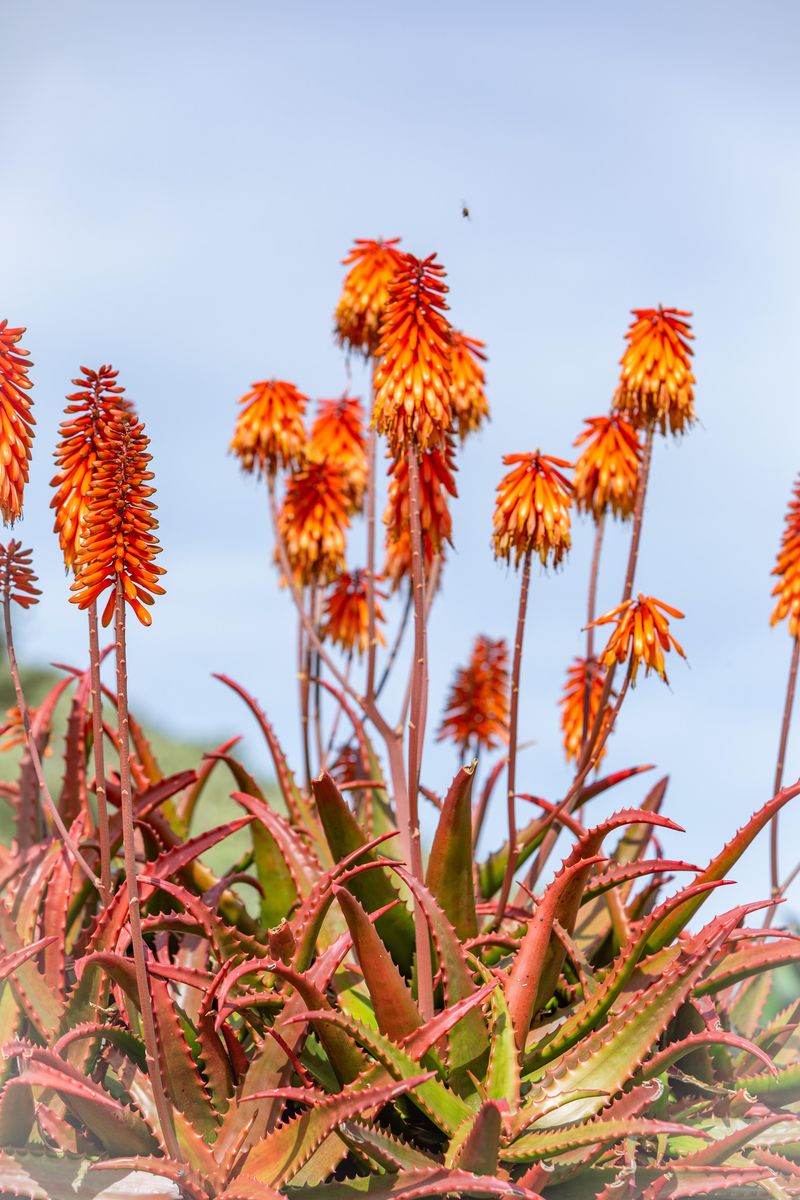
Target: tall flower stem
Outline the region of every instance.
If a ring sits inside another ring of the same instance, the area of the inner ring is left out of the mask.
[[[512,885],[517,859],[516,796],[516,773],[519,696],[523,644],[530,583],[531,563],[531,550],[527,551],[524,561],[520,591],[511,682],[510,703],[509,744],[507,783],[508,839],[508,856],[495,919],[498,924],[502,921]]]
[[[782,786],[786,753],[797,680],[798,668],[800,661],[800,637],[795,637],[794,641],[778,751],[773,794],[777,794]],[[779,846],[778,813],[771,820],[770,837],[770,867],[771,889],[773,897],[779,896],[781,890],[779,872]]]
[[[118,574],[116,582],[115,613],[117,690],[121,818],[127,895],[132,949],[148,1072],[164,1143],[168,1153],[173,1159],[180,1160],[181,1156],[174,1127],[171,1107],[166,1095],[161,1071],[152,1001],[150,992],[141,919],[140,896],[136,857],[130,758],[127,680],[125,601],[121,578]]]
[[[623,591],[622,603],[631,598],[638,560],[645,503],[651,466],[654,432],[654,427],[652,422],[647,429],[638,478],[630,550]]]
[[[415,446],[408,451],[409,485],[409,512],[411,555],[411,581],[414,599],[414,639],[410,711],[408,731],[408,808],[410,857],[409,868],[418,880],[423,881],[423,875],[418,803],[425,716],[427,705],[426,607],[420,500],[419,458]],[[433,1015],[433,990],[430,940],[426,918],[419,905],[414,906],[419,1001],[423,1018],[427,1020]]]
[[[95,600],[89,607],[88,612],[92,720],[98,833],[100,852],[100,878],[103,903],[107,906],[111,897],[111,864],[110,837],[104,757],[104,736],[102,706],[102,692],[97,604]]]
[[[370,431],[368,458],[367,491],[367,579],[368,635],[366,695],[370,701],[376,696],[375,683],[377,644],[376,623],[375,569],[376,561],[376,500],[377,434],[374,426]]]
[[[306,625],[302,622],[298,629],[298,676],[300,689],[301,728],[306,780],[306,787],[310,791],[312,775],[310,748],[310,684],[312,645],[310,639],[305,634]],[[313,616],[310,610],[309,615],[309,621],[313,628]],[[301,604],[305,603],[301,591]]]
[[[10,579],[3,581],[3,608],[6,646],[15,694],[30,757],[43,803],[67,851],[88,880],[97,890],[102,892],[101,882],[78,848],[70,834],[52,797],[45,778],[39,750],[31,727],[30,716],[22,687],[20,674],[14,646],[10,607]]]
[[[593,622],[595,618],[599,570],[605,523],[605,513],[601,513],[597,519],[589,583],[587,606],[587,638],[586,642],[583,725],[581,739],[581,748],[585,745],[589,732],[591,689],[590,683],[594,657],[594,629]]]

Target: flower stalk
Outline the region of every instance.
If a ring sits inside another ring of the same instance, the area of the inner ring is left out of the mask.
[[[111,896],[111,862],[110,837],[105,768],[101,670],[97,605],[95,600],[89,607],[88,615],[92,719],[98,835],[100,852],[100,889],[104,906],[109,903]]]

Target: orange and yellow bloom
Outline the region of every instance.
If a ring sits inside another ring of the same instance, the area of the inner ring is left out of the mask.
[[[604,685],[604,672],[596,661],[587,662],[585,658],[577,657],[569,667],[560,703],[561,709],[561,727],[565,754],[568,761],[578,761],[584,740],[584,720],[586,713],[586,700],[588,692],[588,733],[592,730],[598,713]],[[606,751],[604,745],[596,762],[599,764]]]
[[[6,319],[0,322],[0,513],[5,523],[12,525],[21,516],[24,490],[28,479],[35,420],[32,414],[32,401],[27,393],[33,385],[27,376],[31,366],[29,352],[18,345],[26,329],[9,327]]]
[[[357,652],[361,657],[369,647],[368,574],[364,571],[357,570],[352,572],[344,572],[335,579],[325,598],[324,617],[320,634],[348,653]],[[377,645],[385,646],[385,640],[378,626],[385,622],[385,616],[377,598],[386,598],[376,587],[375,614],[375,633]]]
[[[161,550],[156,533],[159,524],[156,519],[149,442],[142,423],[128,413],[117,412],[105,423],[94,470],[88,506],[84,516],[83,531],[74,564],[73,602],[85,610],[106,591],[110,591],[102,617],[102,625],[108,625],[113,615],[117,581],[121,586],[122,595],[143,625],[151,625],[150,608],[156,595],[165,594],[158,580],[166,572],[154,562]]]
[[[624,519],[630,516],[634,510],[642,449],[636,431],[631,424],[616,413],[606,417],[596,417],[585,420],[586,428],[576,438],[574,445],[584,447],[575,464],[573,481],[575,505],[580,512],[592,513],[597,520],[610,508],[614,516]]]
[[[357,512],[361,508],[367,483],[368,465],[364,424],[364,412],[360,399],[345,395],[338,399],[320,400],[316,416],[311,428],[308,457],[322,460],[331,460],[341,466],[351,498],[352,509]]]
[[[336,331],[340,343],[369,356],[374,354],[378,346],[380,325],[389,299],[389,285],[404,256],[396,248],[400,238],[385,239],[358,239],[342,265],[349,266],[335,314]]]
[[[284,543],[290,566],[298,584],[328,584],[345,568],[346,532],[348,528],[350,503],[345,476],[338,463],[308,459],[288,479],[284,499],[278,515],[278,531]]]
[[[485,372],[481,364],[486,361],[485,343],[468,337],[456,330],[451,330],[451,404],[459,438],[463,441],[469,434],[477,431],[490,414],[485,388]]]
[[[270,379],[253,384],[251,389],[240,401],[242,407],[238,417],[230,449],[240,460],[243,470],[247,472],[263,472],[273,477],[279,468],[291,468],[298,464],[303,456],[306,438],[303,420],[308,400],[292,383]]]
[[[778,599],[771,616],[772,626],[788,617],[790,635],[795,639],[800,633],[800,477],[794,484],[792,496],[786,516],[784,530],[775,568],[772,573],[778,579],[771,594]]]
[[[451,330],[443,313],[448,308],[443,298],[448,289],[444,281],[444,269],[433,254],[423,261],[407,254],[390,284],[390,298],[381,327],[374,381],[375,395],[373,421],[378,431],[387,437],[392,452],[398,457],[407,453],[410,448],[422,452],[442,447],[452,422],[451,385]]]
[[[653,597],[647,597],[639,593],[637,600],[629,599],[592,622],[594,627],[615,622],[615,627],[599,660],[605,667],[629,662],[632,683],[634,681],[640,664],[644,663],[647,675],[653,669],[667,682],[664,653],[674,649],[681,657],[686,658],[681,646],[670,632],[668,616],[682,620],[684,616],[680,611]]]
[[[695,380],[691,370],[692,349],[688,342],[694,337],[687,319],[692,312],[659,306],[655,309],[633,310],[634,319],[626,335],[628,345],[620,361],[622,368],[620,379],[614,398],[615,407],[637,427],[658,426],[663,435],[669,429],[674,435],[684,432],[695,420],[693,384]]]
[[[422,553],[424,574],[429,575],[435,558],[443,554],[445,544],[451,542],[452,522],[448,499],[457,497],[455,477],[455,459],[452,442],[448,441],[443,449],[437,449],[421,455],[419,460],[420,496],[420,523],[422,535]],[[388,501],[384,516],[386,528],[386,560],[383,573],[391,582],[392,590],[396,590],[404,578],[411,576],[410,500],[409,471],[407,459],[391,459]]]
[[[497,487],[497,499],[494,517],[494,556],[511,561],[513,556],[516,566],[528,553],[537,553],[544,566],[550,560],[556,567],[570,546],[570,507],[572,500],[572,485],[562,472],[572,465],[561,459],[544,456],[537,452],[533,453],[505,455],[504,465],[512,467]]]
[[[475,641],[469,663],[457,670],[448,696],[444,716],[437,734],[437,740],[452,740],[465,755],[471,747],[476,754],[481,747],[490,750],[508,741],[509,711],[508,650],[504,639],[493,640],[485,636],[478,636]]]
[[[57,490],[50,504],[55,512],[54,530],[57,534],[67,568],[73,567],[78,550],[91,494],[93,476],[105,423],[116,413],[133,415],[132,407],[124,395],[124,388],[117,383],[118,372],[106,364],[95,371],[81,366],[81,376],[72,382],[80,389],[69,396],[64,420],[59,429],[60,439],[55,452],[56,474],[50,484]]]

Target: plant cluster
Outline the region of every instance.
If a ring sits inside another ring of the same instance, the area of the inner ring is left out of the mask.
[[[507,455],[491,525],[494,555],[520,572],[519,610],[513,642],[483,634],[456,675],[437,736],[452,741],[461,764],[448,788],[431,787],[422,770],[428,720],[427,631],[451,536],[458,448],[488,418],[484,345],[450,326],[444,269],[434,256],[418,259],[393,240],[356,242],[335,316],[336,337],[350,353],[364,356],[373,381],[371,422],[354,395],[320,401],[307,429],[310,400],[290,381],[257,381],[242,399],[230,449],[246,472],[266,482],[278,570],[297,612],[302,773],[295,775],[259,702],[238,682],[219,676],[245,703],[272,756],[276,789],[265,793],[237,756],[235,738],[207,754],[196,769],[165,776],[127,701],[126,618],[147,624],[164,587],[146,428],[110,366],[82,370],[68,402],[56,456],[53,508],[74,602],[87,613],[88,666],[68,667],[36,710],[27,707],[14,650],[12,612],[39,600],[30,554],[15,539],[0,548],[0,592],[16,702],[3,743],[23,747],[17,780],[0,788],[14,815],[14,843],[0,852],[0,1192],[27,1197],[96,1196],[112,1179],[117,1200],[132,1194],[131,1170],[163,1177],[184,1200],[249,1200],[514,1196],[524,1200],[800,1196],[800,1000],[775,1008],[772,973],[800,964],[800,937],[770,921],[795,872],[780,882],[777,814],[800,790],[782,782],[798,656],[800,505],[795,495],[777,567],[775,622],[789,616],[794,652],[773,795],[705,866],[665,856],[658,836],[677,827],[663,811],[667,779],[648,786],[640,800],[592,817],[592,806],[651,769],[640,765],[601,776],[598,769],[638,671],[666,678],[665,655],[684,653],[671,628],[680,611],[633,588],[655,437],[685,433],[695,418],[689,313],[666,308],[635,310],[609,414],[590,418],[576,440],[577,462],[535,451]],[[575,771],[566,795],[553,801],[518,789],[519,703],[532,559],[554,568],[569,554],[573,505],[595,524],[584,657],[570,664],[560,712],[565,754]],[[0,326],[0,501],[7,523],[20,516],[33,434],[24,330]],[[764,828],[772,828],[772,896],[704,920],[701,909]],[[597,582],[607,515],[632,524],[630,555],[618,606],[596,613]],[[227,771],[240,816],[207,830],[197,820],[208,779]],[[60,700],[69,697],[60,785],[51,789],[43,765]],[[486,816],[503,786],[508,835],[498,849],[481,854]],[[402,667],[406,627],[412,641],[400,715],[387,713],[385,681]],[[387,454],[384,564],[377,566],[381,452]],[[437,809],[435,836],[423,853],[420,801]],[[244,831],[249,846],[215,871],[233,834]],[[366,533],[365,562],[349,557],[357,521]],[[101,677],[107,654],[117,667],[113,689]],[[114,646],[101,646],[101,627],[114,624]]]

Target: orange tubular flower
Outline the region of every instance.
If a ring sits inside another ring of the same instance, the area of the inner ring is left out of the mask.
[[[26,610],[37,603],[41,592],[36,588],[37,578],[32,569],[32,552],[22,548],[22,544],[17,540],[11,539],[6,546],[0,544],[0,592],[4,603],[15,603]]]
[[[771,594],[778,598],[771,617],[771,624],[774,625],[789,616],[789,634],[795,639],[800,633],[800,477],[794,484],[792,496],[786,516],[784,531],[776,565],[772,573],[778,580]]]
[[[393,238],[384,240],[356,239],[353,249],[343,261],[343,265],[350,266],[335,313],[335,326],[339,342],[367,356],[374,355],[379,341],[379,330],[389,298],[389,285],[403,258],[403,253],[394,249],[401,239]]]
[[[616,409],[626,415],[637,428],[658,425],[663,435],[668,427],[673,434],[683,433],[695,420],[693,384],[695,380],[691,370],[691,358],[693,351],[687,341],[693,338],[690,325],[683,319],[692,316],[691,312],[661,306],[657,309],[632,310],[635,319],[625,336],[629,344],[620,361],[622,370],[614,401]]]
[[[368,467],[363,409],[359,398],[344,396],[338,399],[319,401],[318,412],[312,426],[308,452],[310,458],[334,461],[341,466],[351,498],[352,509],[358,512],[361,508],[367,481]]]
[[[664,652],[674,649],[685,659],[685,652],[669,630],[669,622],[664,614],[680,619],[685,615],[680,611],[653,597],[646,597],[640,593],[635,601],[631,599],[617,606],[592,623],[596,626],[616,622],[616,626],[609,639],[607,646],[600,656],[600,662],[608,668],[614,663],[631,662],[631,683],[635,680],[640,663],[644,662],[647,675],[653,668],[666,683]]]
[[[588,663],[586,659],[578,657],[569,667],[561,700],[561,726],[564,748],[567,761],[578,761],[582,745],[584,730],[585,703],[587,690],[589,694],[589,730],[592,729],[599,710],[599,705],[604,683],[604,674],[599,664],[595,661]],[[606,752],[604,746],[598,759],[598,764]]]
[[[81,377],[72,381],[80,390],[67,396],[68,404],[59,430],[61,439],[55,451],[56,473],[50,485],[57,489],[50,506],[56,510],[54,530],[58,536],[67,569],[73,566],[80,542],[104,425],[116,413],[134,416],[131,404],[123,395],[125,389],[116,383],[118,372],[105,364],[97,372],[81,366]]]
[[[18,345],[26,329],[9,327],[6,319],[0,322],[0,512],[5,523],[11,525],[21,516],[24,488],[28,479],[35,420],[31,413],[32,403],[26,393],[32,386],[28,373],[32,364],[28,360],[29,352]]]
[[[249,473],[255,471],[274,475],[280,467],[288,468],[297,465],[302,459],[306,437],[303,420],[308,400],[293,384],[283,381],[271,380],[254,383],[251,390],[241,400],[242,409],[238,416],[234,436],[229,448],[240,460],[243,470]]]
[[[445,543],[451,542],[452,520],[448,505],[448,496],[457,498],[457,491],[454,474],[456,469],[452,441],[448,440],[444,449],[431,451],[420,456],[420,516],[423,545],[423,568],[428,576],[435,557],[443,553]],[[407,459],[392,459],[389,469],[390,478],[387,508],[384,515],[384,522],[387,528],[386,543],[387,556],[383,574],[390,580],[393,592],[399,587],[403,579],[411,576],[410,504],[409,473]]]
[[[452,421],[451,394],[451,329],[442,312],[448,308],[443,298],[448,289],[444,282],[444,268],[435,261],[435,254],[424,260],[406,254],[390,286],[390,299],[380,331],[381,337],[376,353],[380,360],[374,374],[375,399],[373,421],[379,432],[386,435],[393,453],[399,458],[411,447],[423,452],[443,446]]]
[[[576,439],[574,446],[586,446],[575,463],[574,478],[575,505],[580,511],[591,513],[598,520],[609,507],[614,516],[625,519],[633,513],[637,488],[639,465],[642,452],[636,430],[617,413],[607,417],[588,418],[585,423],[587,427]]]
[[[485,390],[485,373],[481,363],[486,361],[486,356],[483,352],[486,343],[468,337],[456,330],[452,330],[451,359],[452,382],[451,389],[451,400],[459,437],[463,441],[470,433],[475,432],[489,415],[489,408]]]
[[[350,654],[356,650],[361,657],[369,647],[369,611],[367,582],[369,577],[365,571],[358,570],[338,575],[325,601],[324,620],[320,634]],[[385,622],[385,617],[377,597],[385,598],[384,594],[376,589],[375,617],[376,623],[376,639],[379,645],[385,645],[385,640],[377,624]]]
[[[289,561],[297,582],[304,585],[312,583],[329,584],[345,567],[346,531],[349,527],[347,482],[340,466],[332,461],[309,460],[289,478],[283,503],[278,516],[278,528],[285,545]]]
[[[80,544],[74,563],[73,602],[84,610],[105,591],[110,591],[101,619],[106,627],[113,617],[117,579],[121,582],[123,596],[143,625],[150,625],[152,619],[148,610],[157,595],[165,594],[157,579],[166,572],[153,561],[161,551],[155,531],[159,527],[154,515],[156,505],[151,499],[156,489],[149,485],[154,476],[150,468],[149,440],[142,423],[128,413],[115,412],[106,423],[100,443]]]
[[[570,545],[570,507],[572,499],[572,486],[560,469],[572,466],[564,460],[545,456],[537,453],[505,455],[503,463],[514,468],[504,476],[497,488],[497,500],[494,518],[494,547],[496,557],[510,561],[513,553],[516,566],[528,552],[536,552],[544,566],[550,558],[553,566],[557,566]]]
[[[476,752],[482,747],[489,751],[508,740],[508,650],[504,639],[494,640],[482,635],[476,638],[468,665],[457,670],[448,697],[444,716],[437,735],[437,741],[451,740],[458,746],[462,754],[466,754],[472,744]]]

